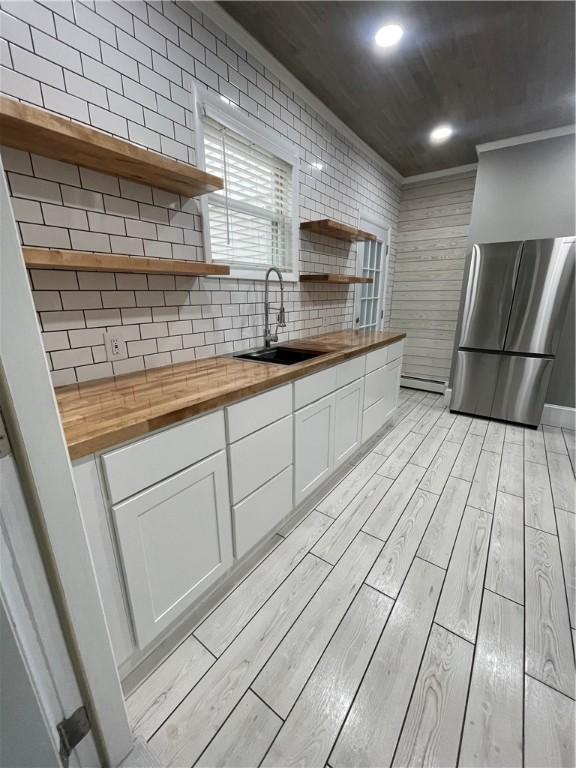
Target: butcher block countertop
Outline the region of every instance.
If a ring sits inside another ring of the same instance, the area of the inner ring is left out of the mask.
[[[76,459],[110,447],[256,394],[323,369],[374,349],[389,345],[404,338],[406,334],[397,332],[341,331],[301,339],[280,344],[294,348],[327,352],[322,356],[289,366],[241,360],[226,356],[208,358],[64,387],[56,388],[56,397],[71,459]]]

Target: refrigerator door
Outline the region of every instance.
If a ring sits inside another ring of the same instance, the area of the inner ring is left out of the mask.
[[[490,417],[494,418],[534,426],[539,426],[553,364],[553,358],[513,356],[502,355],[501,364]]]
[[[489,417],[491,413],[502,355],[462,350],[458,350],[457,356],[450,409],[455,411],[482,416]]]
[[[523,244],[522,241],[479,244],[473,246],[466,293],[461,336],[459,346],[474,349],[503,350]]]
[[[574,279],[575,259],[574,237],[552,239],[525,241],[516,286],[505,344],[505,351],[509,351],[533,354],[554,355],[557,348]]]

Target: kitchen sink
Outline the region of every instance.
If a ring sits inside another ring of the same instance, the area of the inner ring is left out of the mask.
[[[322,355],[327,353],[318,351],[302,350],[289,347],[275,346],[277,347],[264,348],[244,353],[234,355],[235,358],[251,361],[284,365],[290,365],[302,362]]]

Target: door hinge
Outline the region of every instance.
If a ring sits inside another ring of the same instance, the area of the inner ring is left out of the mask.
[[[60,746],[59,751],[61,760],[64,768],[68,768],[70,755],[79,742],[84,738],[91,729],[91,725],[86,708],[82,705],[69,717],[62,720],[57,726],[57,730],[60,736]]]
[[[10,442],[1,411],[0,412],[0,459],[10,454],[12,450]]]

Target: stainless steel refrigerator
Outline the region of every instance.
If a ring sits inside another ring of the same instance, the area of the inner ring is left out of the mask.
[[[533,426],[539,424],[574,278],[575,262],[575,237],[482,244],[473,245],[452,393],[451,410]]]

